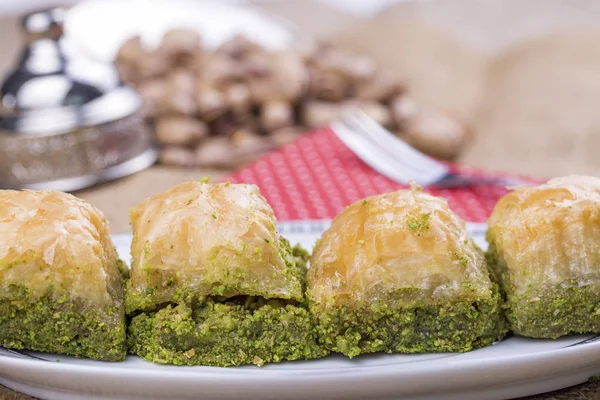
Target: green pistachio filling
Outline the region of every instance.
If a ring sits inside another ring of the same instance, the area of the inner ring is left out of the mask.
[[[522,294],[517,295],[509,284],[508,271],[505,264],[498,255],[494,241],[490,241],[490,246],[486,255],[488,263],[501,283],[503,294],[506,298],[506,316],[512,331],[517,334],[528,337],[553,339],[564,335],[594,332],[600,331],[600,287],[594,285],[578,286],[576,282],[564,282],[558,285],[538,287],[537,282],[531,282],[527,291]]]
[[[505,321],[501,311],[500,293],[496,290],[491,298],[473,302],[458,301],[441,305],[430,305],[410,307],[395,307],[385,300],[377,301],[366,307],[358,308],[348,306],[323,309],[316,305],[311,309],[318,322],[317,329],[320,340],[326,348],[353,357],[361,354],[377,352],[398,353],[455,352],[463,352],[489,345],[503,337],[506,332]]]
[[[169,305],[159,311],[141,314],[133,317],[129,329],[128,345],[131,352],[149,361],[163,364],[229,366],[245,364],[255,364],[260,366],[265,363],[286,360],[308,359],[324,357],[327,353],[317,342],[311,316],[305,308],[296,305],[288,304],[281,300],[267,300],[260,298],[241,296],[236,299],[220,300],[208,299],[201,305],[193,307],[186,304]]]
[[[305,300],[300,301],[279,299],[269,299],[264,296],[241,296],[227,297],[228,287],[220,285],[215,286],[210,296],[202,296],[174,287],[173,302],[156,306],[155,292],[152,287],[143,294],[132,290],[129,284],[126,294],[127,312],[132,316],[128,334],[128,346],[130,352],[150,361],[162,364],[228,366],[247,364],[262,365],[266,363],[287,360],[321,358],[329,353],[318,342],[312,316],[309,312]],[[306,251],[297,246],[292,249],[287,240],[281,238],[280,251],[290,271],[301,282],[303,294],[306,286],[306,266],[308,258]]]
[[[0,345],[8,348],[23,349],[85,357],[97,360],[120,361],[126,358],[126,340],[125,319],[123,308],[116,305],[100,309],[88,304],[85,299],[77,299],[65,294],[57,295],[51,285],[42,297],[33,297],[25,286],[10,285],[8,295],[0,297]]]

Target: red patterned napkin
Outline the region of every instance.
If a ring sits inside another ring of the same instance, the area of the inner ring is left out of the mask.
[[[363,162],[342,143],[330,129],[324,128],[308,134],[296,141],[266,155],[257,161],[242,168],[225,179],[235,183],[253,183],[259,186],[263,194],[272,206],[279,220],[331,219],[353,202],[368,196],[400,189],[406,186],[394,182],[376,172]],[[429,193],[447,198],[450,207],[464,219],[471,222],[485,222],[499,198],[507,192],[505,188],[492,185],[478,185],[468,187],[448,189],[426,189]],[[506,176],[506,174],[490,174],[453,165],[453,171],[466,175]]]

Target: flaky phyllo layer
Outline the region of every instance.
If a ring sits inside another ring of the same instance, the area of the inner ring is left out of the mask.
[[[116,266],[118,261],[116,251],[109,236],[107,223],[103,215],[90,204],[71,195],[52,191],[17,191],[5,190],[0,192],[0,297],[22,296],[18,292],[26,291],[29,299],[39,299],[50,292],[56,297],[66,296],[93,307],[120,306],[123,298],[122,279]]]
[[[458,299],[465,302],[493,298],[492,286],[483,255],[468,235],[463,221],[449,209],[446,200],[426,194],[417,186],[408,190],[378,195],[354,203],[335,218],[331,226],[316,245],[308,274],[309,297],[314,305],[319,307],[346,306],[360,307],[382,300],[393,306],[411,307],[441,304]]]
[[[496,206],[489,220],[488,240],[490,244],[490,251],[496,259],[497,272],[507,293],[512,296],[535,295],[535,290],[559,286],[563,288],[577,288],[600,285],[600,179],[582,176],[572,176],[550,180],[547,184],[534,187],[520,187],[503,197]]]
[[[0,191],[0,346],[72,355],[102,360],[119,361],[126,357],[125,323],[122,269],[109,235],[106,221],[99,211],[87,203],[68,194],[50,191]]]
[[[128,313],[137,310],[150,310],[165,302],[179,302],[191,297],[200,299],[209,296],[232,297],[238,295],[257,296],[301,301],[303,297],[301,273],[294,262],[290,262],[277,231],[274,213],[255,185],[216,184],[191,181],[176,186],[144,201],[132,209],[130,217],[134,232],[134,238],[131,249],[133,260],[127,303]]]

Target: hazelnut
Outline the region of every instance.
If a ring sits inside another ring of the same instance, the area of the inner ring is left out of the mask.
[[[316,128],[328,125],[339,118],[344,109],[344,105],[336,103],[317,101],[307,101],[303,106],[301,119],[303,124],[311,128]]]
[[[243,61],[242,59],[239,64],[241,68],[243,76],[248,79],[253,79],[259,77],[264,77],[268,76],[271,72],[271,61],[268,54],[264,53],[256,53],[248,55]]]
[[[395,124],[402,129],[408,121],[413,120],[419,114],[420,110],[419,106],[415,100],[408,96],[398,96],[391,100],[390,105],[390,110],[391,116]]]
[[[182,68],[178,68],[169,73],[167,78],[167,82],[169,86],[169,90],[187,92],[185,93],[193,94],[195,90],[196,86],[196,79],[195,75],[191,72]]]
[[[176,116],[190,116],[195,114],[197,109],[196,101],[191,94],[181,91],[166,90],[157,103],[156,108],[156,115],[159,116],[171,115]]]
[[[350,86],[348,80],[341,75],[335,72],[316,70],[311,70],[310,73],[309,94],[317,99],[321,100],[337,102],[341,101],[348,96]]]
[[[247,37],[240,35],[236,35],[230,39],[225,42],[216,49],[216,53],[223,54],[231,58],[237,59],[241,59],[249,53],[253,52],[262,51],[262,48],[257,44],[251,41]]]
[[[198,72],[200,80],[202,81],[204,85],[217,88],[221,88],[234,82],[240,81],[244,74],[243,68],[239,63],[228,58],[222,55],[213,53],[214,54],[207,55]]]
[[[227,86],[224,91],[225,96],[226,100],[230,107],[234,110],[242,111],[246,112],[250,108],[251,102],[251,94],[249,89],[247,85],[243,83],[238,83]]]
[[[267,136],[261,136],[248,129],[242,128],[233,133],[231,137],[231,141],[234,147],[237,161],[238,164],[244,163],[254,158],[258,155],[272,149],[274,145]]]
[[[208,128],[203,122],[193,118],[177,116],[171,117],[162,117],[155,122],[155,128],[157,139],[160,144],[169,145],[185,146],[197,142],[204,137],[208,135]]]
[[[195,30],[182,28],[180,29],[174,29],[170,30],[164,35],[160,46],[165,55],[172,57],[182,55],[190,55],[198,52],[201,48],[201,41],[199,33]]]
[[[457,157],[465,145],[469,136],[469,131],[466,125],[444,113],[433,109],[422,109],[415,117],[405,123],[405,137],[407,142],[416,148],[426,153],[439,158],[451,160]]]
[[[378,74],[370,79],[360,83],[356,89],[356,96],[361,99],[366,100],[373,100],[382,102],[386,102],[399,95],[405,91],[404,85],[399,81],[382,74]]]
[[[290,50],[271,53],[270,65],[269,72],[261,74],[251,74],[247,81],[254,101],[258,103],[263,103],[269,101],[282,101],[295,102],[304,92],[307,85],[307,71],[301,58],[298,54]]]
[[[295,140],[299,138],[306,130],[306,128],[299,126],[290,126],[271,131],[269,137],[270,140],[276,147],[286,144]]]
[[[161,164],[188,167],[194,166],[196,161],[195,155],[193,151],[188,149],[175,146],[168,146],[161,149],[159,153],[159,161]]]
[[[118,65],[122,65],[127,67],[131,67],[135,69],[142,60],[143,54],[143,50],[140,36],[139,35],[130,38],[124,42],[118,50],[115,59],[115,61]]]
[[[159,49],[154,50],[154,51],[146,53],[143,58],[138,67],[139,81],[165,76],[172,66],[171,59],[170,57],[166,57],[164,53]]]
[[[293,111],[291,105],[288,103],[280,101],[272,101],[263,104],[260,113],[260,118],[261,126],[267,131],[269,131],[287,126],[292,125],[293,121]]]
[[[223,115],[228,110],[228,105],[224,94],[220,91],[211,87],[205,86],[200,86],[196,95],[197,106],[198,112],[202,119],[208,122],[212,121]]]
[[[389,128],[392,124],[392,119],[391,114],[387,107],[379,102],[371,101],[363,101],[359,103],[360,109],[367,115],[376,122],[381,125]]]
[[[338,74],[349,80],[356,81],[362,81],[370,79],[375,76],[376,68],[374,62],[368,58],[355,56],[347,52],[337,49],[331,49],[324,52],[321,56],[316,58],[315,63],[316,67],[323,71],[333,72]]]
[[[202,142],[195,151],[195,161],[196,165],[204,167],[228,167],[232,165],[236,157],[234,153],[233,145],[229,142],[227,138],[221,137],[211,137]]]
[[[140,83],[137,89],[143,103],[142,112],[145,117],[154,117],[157,113],[157,108],[166,91],[166,84],[164,80],[158,79],[154,79],[152,80],[148,80]]]

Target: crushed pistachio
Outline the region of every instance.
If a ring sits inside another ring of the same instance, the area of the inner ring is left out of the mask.
[[[407,225],[410,232],[413,233],[417,232],[419,233],[428,230],[430,226],[430,219],[431,213],[421,213],[418,217],[410,216],[407,220]]]
[[[206,176],[200,179],[201,184],[202,183],[206,183],[204,184],[210,183],[210,177]]]

